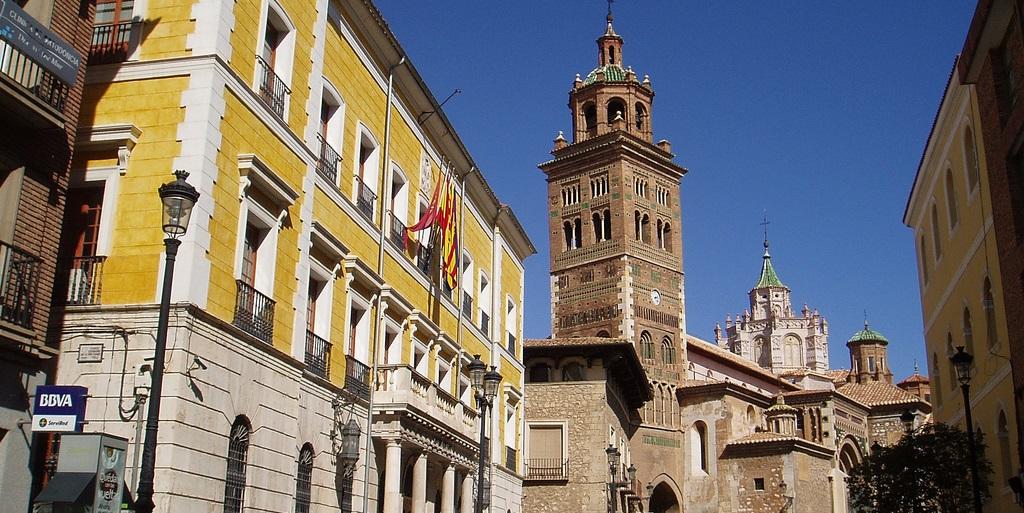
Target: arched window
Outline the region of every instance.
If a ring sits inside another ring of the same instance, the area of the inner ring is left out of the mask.
[[[1000,469],[1004,482],[1012,476],[1012,469],[1010,461],[1010,454],[1008,424],[1006,415],[1004,411],[1000,410],[997,421],[997,440],[1000,456]]]
[[[707,427],[705,423],[697,420],[689,430],[689,440],[691,459],[691,469],[695,472],[700,472],[707,473],[709,465],[708,451],[709,453]]]
[[[796,335],[790,334],[785,337],[783,349],[785,365],[790,366],[802,366],[803,364],[801,356],[801,341]]]
[[[938,406],[942,403],[942,393],[941,379],[942,377],[938,358],[936,353],[933,353],[932,358],[932,364],[930,373],[932,377],[933,383],[932,392],[935,398],[935,405]]]
[[[650,223],[650,219],[648,214],[644,213],[641,218],[640,224],[642,237],[642,241],[649,244],[651,242]]]
[[[955,187],[951,170],[947,169],[945,178],[946,190],[947,206],[949,214],[949,224],[951,230],[958,224],[958,215],[956,195]]]
[[[759,365],[765,368],[769,368],[771,365],[771,352],[770,347],[766,342],[764,338],[758,337],[754,343],[754,359]]]
[[[312,445],[307,442],[302,447],[299,453],[296,480],[295,503],[295,513],[309,513],[310,509],[311,489],[311,477],[313,466],[314,451]]]
[[[664,249],[663,227],[663,223],[659,218],[656,222],[656,245],[658,249]]]
[[[609,60],[609,64],[615,65],[614,64],[616,63],[615,58],[615,47],[613,46],[609,46],[608,49]]]
[[[546,383],[551,380],[551,368],[545,363],[538,363],[530,368],[530,383]]]
[[[940,237],[940,232],[937,208],[933,203],[931,211],[931,217],[933,241],[936,261],[942,257],[942,249]]]
[[[672,233],[670,223],[665,222],[663,226],[663,237],[662,235],[663,242],[662,249],[672,252],[673,243],[672,245]]]
[[[979,181],[979,170],[977,150],[972,130],[970,126],[966,126],[964,133],[964,142],[965,166],[967,170],[968,182],[968,191],[972,192],[977,188]]]
[[[609,332],[606,330],[599,330],[601,331],[597,332],[596,337],[605,338],[609,338],[610,336]]]
[[[758,425],[756,411],[752,405],[748,405],[746,411],[746,420],[749,426],[755,427]]]
[[[670,337],[664,337],[662,343],[662,360],[664,364],[668,364],[670,365],[675,363],[675,348]]]
[[[595,238],[595,242],[600,242],[605,239],[603,239],[603,220],[600,212],[594,212],[592,216],[592,222]]]
[[[641,222],[641,215],[638,209],[635,213],[635,240],[642,241]]]
[[[626,114],[626,110],[621,99],[616,98],[608,102],[606,114],[608,123],[612,124],[618,117],[622,117],[625,121]]]
[[[642,331],[640,338],[641,351],[641,357],[644,359],[654,359],[655,356],[654,353],[655,352],[652,339],[650,333],[646,331]]]
[[[588,103],[583,107],[585,128],[587,132],[591,132],[595,130],[597,125],[597,111],[595,103]]]
[[[573,249],[573,230],[572,225],[570,221],[565,221],[563,224],[563,232],[565,244],[565,250]]]
[[[603,240],[611,240],[611,218],[610,209],[605,209],[603,212],[603,229],[604,233]]]
[[[237,416],[230,430],[225,481],[224,502],[224,513],[241,513],[243,506],[244,493],[246,484],[246,462],[251,430],[251,425],[245,416]]]
[[[965,307],[963,311],[963,333],[965,350],[973,355],[975,352],[974,348],[973,331],[970,311],[968,307]]]
[[[990,279],[986,277],[983,284],[983,294],[982,303],[985,316],[987,346],[991,348],[998,346],[998,336],[996,328],[995,309],[995,305],[993,296],[992,287]]]
[[[562,366],[562,381],[584,381],[584,371],[582,365],[576,362],[569,362]]]
[[[582,226],[581,221],[578,216],[574,221],[574,248],[578,248],[582,247]]]
[[[635,125],[637,130],[641,131],[645,130],[647,119],[647,115],[645,107],[641,103],[637,102],[635,105]]]

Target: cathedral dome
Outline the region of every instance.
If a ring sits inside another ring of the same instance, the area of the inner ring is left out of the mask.
[[[864,329],[857,332],[848,340],[847,344],[866,342],[879,342],[886,346],[889,342],[887,338],[879,332],[874,330],[870,329],[865,321]]]
[[[610,83],[619,82],[638,82],[635,75],[630,73],[629,71],[616,64],[608,64],[610,65],[599,66],[590,72],[583,81],[583,86],[590,85],[596,82]]]

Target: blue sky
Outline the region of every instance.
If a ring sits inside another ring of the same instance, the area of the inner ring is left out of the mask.
[[[792,289],[795,308],[806,302],[829,319],[832,367],[848,367],[847,338],[861,328],[864,316],[890,339],[890,359],[898,380],[911,373],[915,357],[924,365],[920,302],[912,234],[901,222],[907,196],[955,55],[961,50],[975,2],[698,2],[618,0],[614,5],[616,31],[626,39],[622,59],[640,75],[649,74],[656,93],[652,114],[655,139],[670,139],[677,162],[691,170],[682,181],[683,236],[688,332],[704,339],[712,339],[714,323],[742,310],[760,269],[762,211],[769,212],[773,262],[782,280]],[[604,31],[605,1],[514,2],[377,0],[377,5],[438,100],[461,88],[444,109],[499,197],[514,209],[540,252],[527,260],[525,336],[546,337],[550,332],[545,181],[536,164],[547,160],[557,131],[571,132],[567,93],[577,72],[584,76],[596,66],[596,38]]]

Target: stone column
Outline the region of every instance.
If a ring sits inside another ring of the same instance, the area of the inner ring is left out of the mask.
[[[425,513],[427,475],[427,453],[421,452],[417,457],[414,463],[413,470],[412,507],[412,513]]]
[[[455,469],[453,463],[448,463],[443,474],[440,513],[454,513]]]
[[[461,511],[457,513],[473,513],[474,509],[475,494],[474,493],[474,478],[472,469],[468,469],[463,479],[461,489]]]
[[[387,440],[384,485],[384,502],[383,513],[402,513],[403,509],[403,499],[401,493],[401,472],[402,458],[401,441],[398,439]]]

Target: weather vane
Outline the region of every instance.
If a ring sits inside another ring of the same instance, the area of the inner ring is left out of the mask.
[[[607,17],[609,20],[612,19],[612,5],[614,2],[614,0],[607,0],[608,6]]]
[[[766,208],[763,213],[763,220],[760,224],[763,226],[764,234],[764,244],[767,249],[768,246],[768,225],[772,223],[768,220]]]

